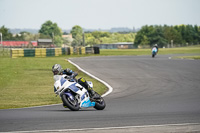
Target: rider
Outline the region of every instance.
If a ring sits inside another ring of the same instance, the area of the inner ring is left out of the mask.
[[[75,72],[68,68],[64,70],[62,68],[60,64],[55,64],[54,66],[53,64],[52,71],[54,75],[67,75],[66,78],[70,78],[75,79],[75,77],[79,74]],[[94,97],[95,93],[95,92],[89,85],[85,79],[81,78],[76,81],[85,88],[87,89],[92,99]]]
[[[158,46],[159,45],[155,44],[152,49],[155,47],[157,50],[157,54],[158,52]]]

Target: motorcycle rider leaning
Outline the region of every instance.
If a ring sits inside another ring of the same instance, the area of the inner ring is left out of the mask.
[[[95,97],[95,92],[89,85],[85,79],[81,78],[78,79],[78,81],[74,78],[79,74],[75,72],[68,68],[64,70],[62,68],[60,64],[55,64],[54,66],[53,64],[52,71],[54,75],[66,75],[66,78],[70,78],[74,79],[81,85],[85,88],[86,88],[89,93],[92,99],[93,98]]]
[[[157,50],[157,54],[158,52],[158,46],[159,45],[155,44],[152,49],[155,47]]]

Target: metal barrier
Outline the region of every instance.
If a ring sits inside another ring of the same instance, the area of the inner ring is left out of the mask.
[[[67,47],[63,48],[40,48],[24,49],[11,49],[10,54],[12,58],[23,57],[49,57],[54,56],[67,55],[71,55],[76,54],[74,55],[81,54],[98,54],[100,53],[99,48],[100,47]]]

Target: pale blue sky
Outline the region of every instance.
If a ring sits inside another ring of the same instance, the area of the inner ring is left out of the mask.
[[[71,29],[75,25],[79,25],[83,28],[90,29],[109,29],[114,27],[118,27],[139,28],[144,25],[165,25],[163,24],[171,25],[190,24],[194,25],[196,24],[200,26],[200,0],[0,0],[0,27],[4,25],[8,28],[25,28],[40,29],[41,25],[48,20],[58,24],[59,27],[63,29]]]

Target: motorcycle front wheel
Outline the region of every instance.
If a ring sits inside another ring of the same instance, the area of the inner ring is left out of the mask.
[[[103,110],[106,106],[106,104],[103,98],[101,97],[102,98],[96,99],[94,108],[98,110]]]
[[[65,106],[66,105],[70,110],[74,111],[78,111],[80,109],[77,99],[76,101],[75,97],[73,101],[69,96],[66,95],[64,93],[61,97],[62,100]]]

